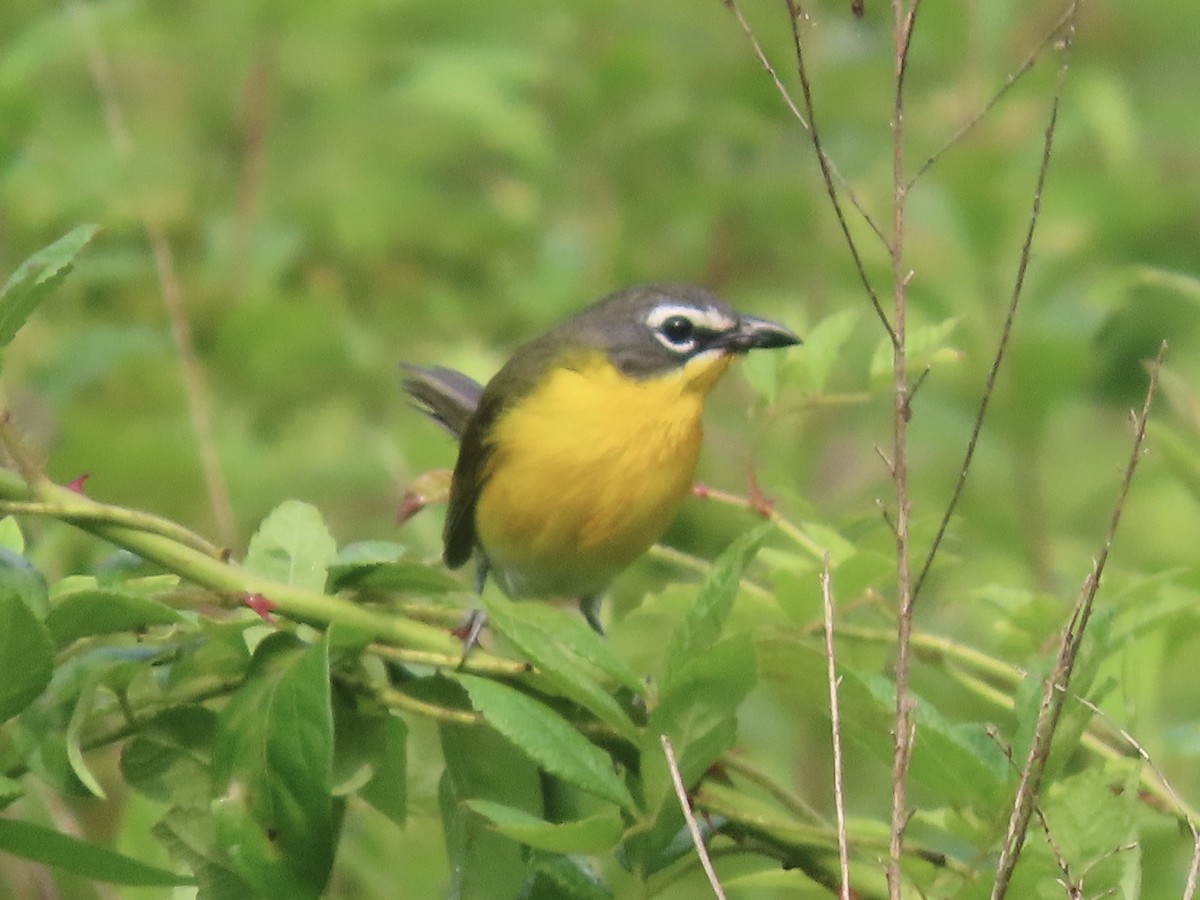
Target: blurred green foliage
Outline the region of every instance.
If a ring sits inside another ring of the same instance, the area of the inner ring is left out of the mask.
[[[812,151],[723,3],[679,0],[550,3],[318,2],[162,3],[7,0],[0,8],[0,273],[87,221],[101,226],[73,272],[5,352],[0,388],[17,424],[58,482],[91,472],[90,495],[174,518],[203,533],[216,529],[145,221],[160,223],[169,241],[213,412],[212,435],[230,489],[239,555],[261,519],[287,497],[316,504],[337,541],[398,540],[430,560],[438,553],[439,516],[429,511],[397,530],[394,514],[407,483],[454,458],[450,442],[407,407],[397,388],[399,360],[446,364],[486,379],[514,345],[609,290],[644,280],[702,280],[748,311],[780,318],[811,340],[784,360],[758,360],[712,398],[703,480],[742,492],[747,464],[786,517],[845,549],[833,586],[839,600],[879,626],[870,598],[891,595],[888,473],[873,449],[890,443],[891,395],[876,360],[882,338],[827,200]],[[1200,523],[1200,358],[1196,353],[1200,302],[1200,113],[1190,92],[1200,7],[1180,1],[1142,6],[1097,0],[1083,6],[1033,256],[1009,352],[962,504],[919,604],[919,625],[1035,672],[1103,538],[1130,438],[1126,415],[1146,389],[1145,361],[1171,341],[1163,394],[1103,589],[1090,681],[1105,708],[1138,737],[1186,799],[1199,803],[1200,692],[1193,679]],[[911,473],[917,554],[931,539],[956,476],[1012,288],[1060,56],[1049,49],[993,110],[913,186],[906,226],[915,368],[932,366],[914,402]],[[922,6],[909,69],[905,148],[911,173],[990,100],[1062,14],[1058,7],[1022,2]],[[891,233],[891,8],[869,0],[859,21],[845,4],[822,0],[801,24],[824,145],[865,205]],[[439,896],[450,882],[439,827],[438,772],[456,741],[411,720],[406,827],[360,803],[347,804],[329,897]],[[798,650],[787,644],[758,649],[785,670],[740,705],[738,747],[825,812],[831,808],[824,696],[788,667]],[[678,621],[695,590],[672,564],[643,561],[615,588],[613,644],[643,674],[662,651],[660,623]],[[74,820],[85,835],[160,866],[170,862],[149,831],[162,810],[142,793],[117,792],[109,802],[35,793],[29,818]],[[1095,790],[1097,776],[1075,757],[1047,800],[1047,815],[1106,824],[1099,834],[1064,823],[1079,868],[1121,845],[1149,813]],[[741,595],[728,627],[750,628],[765,610],[794,625],[819,616],[815,562],[773,540],[759,556],[779,600]],[[1035,692],[1027,680],[1015,714],[984,703],[930,656],[914,676],[931,709],[964,722],[999,720],[1017,736]],[[1145,897],[1177,896],[1188,849],[1163,815],[1139,826],[1141,889]],[[57,523],[28,522],[29,554],[50,577],[93,569],[110,549]],[[666,543],[709,560],[755,520],[753,515],[692,501]],[[877,745],[848,747],[851,813],[866,820],[886,819],[889,771]],[[914,788],[919,840],[987,840],[924,781]],[[789,25],[778,4],[746,0],[744,12],[796,97]],[[887,648],[845,639],[863,734],[875,726],[871,674],[887,671]],[[877,288],[889,303],[886,250],[853,212],[850,222]],[[961,748],[950,724],[921,721],[963,773],[997,749]],[[46,875],[0,862],[0,894],[31,896]],[[742,896],[808,896],[758,872],[746,872]],[[62,877],[61,897],[100,897],[92,885]],[[116,785],[112,756],[96,755],[100,781]],[[1105,863],[1126,887],[1133,878],[1120,855]],[[117,116],[129,134],[128,154],[109,132]],[[150,889],[122,889],[120,897],[160,897]]]

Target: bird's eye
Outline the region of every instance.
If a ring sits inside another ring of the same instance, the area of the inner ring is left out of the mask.
[[[695,327],[693,322],[685,316],[679,315],[673,315],[666,319],[659,328],[660,332],[671,344],[681,348],[687,346],[692,342],[695,335]]]

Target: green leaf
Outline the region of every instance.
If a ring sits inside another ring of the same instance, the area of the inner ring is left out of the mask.
[[[624,825],[615,811],[600,813],[587,818],[564,823],[552,823],[522,810],[485,800],[467,800],[466,805],[491,823],[494,830],[520,843],[539,849],[557,853],[601,854],[611,851],[619,840],[624,830]]]
[[[0,670],[4,675],[0,680],[0,722],[5,721],[24,709],[38,697],[50,683],[54,664],[54,645],[48,630],[24,602],[13,593],[0,593]]]
[[[112,884],[144,886],[173,886],[194,884],[191,878],[151,866],[111,850],[32,823],[0,817],[0,850],[12,855],[42,863],[85,878]]]
[[[761,400],[768,406],[774,404],[776,400],[785,359],[781,354],[771,353],[767,354],[749,354],[740,366],[741,374]]]
[[[347,588],[371,588],[396,591],[417,595],[441,594],[462,589],[462,585],[442,568],[405,558],[406,548],[398,544],[382,541],[366,541],[348,545],[340,550],[328,568],[329,590],[335,591]]]
[[[1134,900],[1142,895],[1139,890],[1141,859],[1139,819],[1140,813],[1138,770],[1132,767],[1123,772],[1115,768],[1095,765],[1048,786],[1042,804],[1050,830],[1064,859],[1075,861],[1087,875],[1087,895],[1098,897],[1108,894]]]
[[[548,708],[510,687],[479,677],[458,673],[454,677],[467,691],[472,703],[490,725],[548,772],[558,776],[587,792],[627,808],[633,808],[633,800],[626,786],[615,774],[609,757]]]
[[[211,795],[210,760],[216,717],[214,712],[202,706],[180,706],[165,710],[139,728],[138,733],[125,745],[120,758],[120,769],[125,781],[131,788],[152,799],[178,806],[199,807],[207,803]]]
[[[0,810],[2,810],[10,804],[24,795],[25,791],[21,782],[10,778],[6,776],[0,775]]]
[[[156,600],[127,590],[113,589],[94,589],[56,596],[56,602],[46,618],[46,623],[59,649],[80,638],[95,635],[139,631],[155,625],[169,625],[184,621],[184,617],[177,611]]]
[[[329,876],[336,841],[332,795],[333,726],[329,687],[327,639],[308,647],[289,634],[275,633],[258,645],[248,679],[219,714],[213,745],[213,783],[220,797],[214,804],[218,836],[241,876],[270,896],[319,896]]]
[[[821,320],[804,338],[803,353],[797,355],[802,365],[806,366],[809,374],[808,388],[815,392],[824,391],[835,364],[842,356],[842,350],[861,317],[858,309],[846,309]]]
[[[750,529],[733,542],[716,560],[683,618],[673,633],[667,653],[663,683],[668,686],[682,666],[692,658],[703,653],[718,639],[740,587],[740,583],[746,569],[774,527],[772,523],[767,522]]]
[[[85,685],[76,702],[65,734],[67,755],[71,769],[79,780],[92,795],[101,799],[107,799],[105,792],[85,762],[81,745],[81,734],[93,709],[100,673],[98,672]]]
[[[998,745],[988,737],[986,726],[980,723],[958,723],[950,720],[925,698],[916,696],[918,739],[909,768],[910,780],[936,803],[957,807],[976,804],[989,809],[1001,802],[1012,770]],[[838,666],[841,733],[847,745],[859,746],[885,766],[891,766],[893,749],[889,734],[895,718],[894,683],[877,676],[866,677],[844,666]],[[827,663],[823,647],[818,641],[773,635],[757,640],[759,667],[762,676],[785,689],[785,699],[821,718],[827,726],[829,716]]]
[[[336,556],[336,544],[317,509],[301,501],[289,500],[280,504],[262,523],[251,539],[245,560],[246,568],[258,575],[284,583],[317,591],[324,590],[327,577],[327,568]]]
[[[234,679],[244,674],[250,666],[251,658],[244,633],[256,623],[249,620],[226,622],[215,622],[201,617],[197,625],[202,640],[185,645],[180,652],[168,675],[168,687],[179,690],[189,682],[219,678]]]
[[[0,547],[0,593],[12,594],[20,599],[38,619],[45,619],[49,611],[49,592],[45,578],[26,557],[5,547]]]
[[[908,371],[919,374],[920,369],[959,362],[963,354],[945,343],[958,324],[958,318],[950,318],[938,323],[909,328],[907,334]],[[890,383],[893,371],[893,344],[890,338],[884,338],[878,345],[871,362],[869,371],[872,384],[877,387]]]
[[[6,549],[18,554],[23,554],[25,550],[24,536],[16,519],[11,516],[6,516],[0,520],[0,548]]]
[[[595,873],[588,866],[586,861],[563,855],[542,855],[534,861],[539,882],[547,882],[548,890],[539,893],[540,883],[536,885],[531,896],[536,898],[551,897],[555,900],[611,900],[613,893],[599,881]]]
[[[76,228],[58,240],[32,255],[19,266],[0,290],[0,348],[7,346],[35,308],[42,303],[69,272],[77,255],[98,231],[97,225],[84,225]]]
[[[1200,501],[1200,450],[1196,449],[1197,439],[1193,436],[1183,436],[1169,425],[1153,420],[1149,424],[1148,429],[1154,447],[1162,453],[1169,467],[1185,490],[1192,496],[1193,500]]]
[[[369,782],[359,792],[362,798],[398,825],[404,826],[407,819],[408,800],[407,793],[407,751],[408,729],[403,719],[389,714],[384,720],[384,746],[376,761],[374,774]]]
[[[602,637],[598,635],[577,615],[540,603],[514,603],[495,591],[487,591],[482,598],[492,626],[518,648],[521,654],[538,668],[538,685],[572,700],[591,712],[622,736],[632,741],[636,739],[636,730],[629,716],[608,691],[598,683],[598,677],[607,676],[634,692],[641,693],[642,685],[637,676]]]
[[[640,746],[645,797],[648,810],[657,811],[674,793],[661,742],[662,734],[670,737],[685,785],[693,788],[716,759],[734,744],[736,737],[736,710],[755,684],[755,649],[748,635],[736,634],[711,645],[705,653],[692,658],[682,665],[664,690],[643,731]]]
[[[250,885],[235,872],[231,862],[219,846],[214,829],[213,819],[208,810],[174,808],[152,828],[152,833],[166,848],[171,857],[192,871],[198,888],[197,900],[243,900],[256,895]]]
[[[508,807],[521,808],[530,813],[543,809],[545,801],[541,772],[529,758],[488,725],[460,725],[445,723],[439,727],[445,770],[439,785],[438,798],[451,876],[448,895],[457,900],[490,900],[497,897],[517,897],[528,878],[527,849],[516,842],[494,831],[478,816],[468,810],[464,803],[474,799],[486,799]],[[461,694],[462,689],[443,680],[443,686]]]

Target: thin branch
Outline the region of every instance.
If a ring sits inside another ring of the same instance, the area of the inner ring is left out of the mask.
[[[261,576],[223,558],[216,558],[162,534],[142,531],[129,526],[91,520],[85,518],[71,523],[82,530],[131,551],[144,559],[197,584],[211,588],[220,596],[226,592],[240,593],[244,600],[246,595],[259,594],[268,600],[275,612],[292,620],[322,627],[339,625],[363,631],[375,641],[450,655],[461,652],[461,643],[444,631],[392,613],[379,612],[341,597],[322,593]],[[31,488],[14,472],[0,468],[0,499],[22,502],[35,499]],[[47,481],[39,487],[37,498],[45,503],[67,506],[91,502],[74,491]]]
[[[208,494],[209,502],[221,540],[229,546],[234,542],[235,532],[230,495],[213,438],[212,417],[201,364],[196,352],[182,286],[163,224],[144,209],[140,217],[150,244],[163,301],[176,347],[188,411]],[[87,62],[99,97],[110,139],[120,160],[127,165],[132,161],[133,143],[118,100],[108,59],[100,42],[86,6],[79,0],[68,0],[67,8],[74,18],[84,39]]]
[[[990,900],[1002,900],[1006,895],[1023,846],[1029,821],[1044,772],[1075,664],[1092,611],[1096,594],[1116,533],[1134,475],[1142,455],[1149,415],[1167,347],[1165,340],[1150,371],[1150,378],[1141,412],[1135,417],[1136,429],[1133,445],[1123,476],[1102,547],[1082,587],[1061,640],[1055,667],[1045,687],[1027,759],[1021,773],[1007,830],[1002,843]]]
[[[895,718],[893,740],[892,804],[887,879],[890,900],[901,900],[904,837],[909,819],[907,804],[907,783],[916,731],[915,704],[909,689],[910,645],[913,626],[913,595],[910,566],[910,499],[908,490],[907,433],[911,413],[907,366],[906,325],[907,290],[910,282],[904,255],[905,220],[907,189],[904,173],[905,165],[904,90],[908,59],[919,2],[914,0],[906,11],[903,0],[893,0],[895,55],[895,88],[891,126],[893,150],[893,229],[890,249],[894,298],[892,324],[894,337],[893,358],[893,390],[894,400],[892,470],[896,504],[895,517],[896,563],[898,601],[897,650],[895,668]]]
[[[0,501],[0,515],[33,515],[55,518],[73,525],[89,522],[127,527],[144,533],[161,535],[216,559],[224,558],[226,551],[174,521],[138,510],[88,501],[84,504],[72,505],[34,501]]]
[[[267,133],[271,118],[272,77],[274,70],[274,44],[269,42],[265,47],[260,48],[242,84],[239,114],[239,122],[242,140],[242,157],[232,224],[236,235],[235,252],[230,278],[231,294],[239,298],[244,290],[254,251],[254,230],[260,207],[266,162]]]
[[[417,714],[435,721],[469,726],[482,725],[484,721],[482,716],[475,712],[449,708],[415,698],[393,687],[375,687],[374,692],[379,701],[391,709]]]
[[[464,663],[461,654],[444,654],[431,651],[399,647],[378,643],[373,643],[367,646],[367,652],[384,659],[403,665],[413,664],[430,666],[449,670],[456,669],[475,673],[509,677],[515,677],[532,674],[536,671],[528,662],[495,657],[479,658],[478,654],[470,653]]]
[[[1039,822],[1048,845],[1062,875],[1060,883],[1067,892],[1068,900],[1082,896],[1071,874],[1070,867],[1062,851],[1054,837],[1044,812],[1039,804],[1035,804],[1034,812]]]
[[[244,683],[244,676],[220,677],[210,675],[186,683],[176,690],[166,692],[160,697],[140,705],[134,710],[123,710],[117,719],[113,722],[113,714],[104,715],[104,722],[89,721],[89,727],[79,745],[84,752],[107,746],[132,735],[140,730],[157,715],[165,710],[201,703],[233,692]],[[5,778],[19,779],[29,771],[29,762],[22,761],[0,772]]]
[[[1101,719],[1107,722],[1136,753],[1155,777],[1159,786],[1176,806],[1177,811],[1181,814],[1193,840],[1193,851],[1183,896],[1183,900],[1193,900],[1197,890],[1197,881],[1200,876],[1200,829],[1188,805],[1178,793],[1141,743],[1130,733],[1117,723],[1098,706],[1086,697],[1071,693],[1071,697]]]
[[[728,752],[721,757],[720,764],[727,772],[736,774],[763,790],[786,810],[799,818],[816,825],[826,827],[828,823],[822,814],[808,803],[804,798],[782,786],[765,773],[734,753]]]
[[[809,132],[823,176],[827,193],[855,264],[860,279],[878,317],[894,347],[897,346],[897,335],[867,274],[864,262],[849,229],[834,180],[835,174],[830,162],[823,149],[815,118],[815,105],[804,59],[803,46],[799,24],[801,13],[796,0],[785,0],[789,15],[799,78],[810,125]],[[867,221],[886,246],[889,242],[879,228],[867,217]]]
[[[1198,880],[1200,882],[1200,834],[1193,834],[1193,852],[1187,878],[1183,900],[1192,900],[1196,896]]]
[[[51,482],[27,451],[12,424],[12,413],[6,409],[0,416],[0,442],[31,495],[40,500],[46,487]]]
[[[1063,28],[1069,23],[1073,31],[1078,2],[1072,2],[1060,17],[1048,30],[1039,43],[1015,71],[1008,75],[1003,85],[981,109],[958,129],[943,145],[929,157],[909,180],[907,185],[910,189],[940,158],[960,141],[982,121],[1000,102],[1014,85],[1033,67],[1047,47],[1053,43]]]
[[[701,832],[693,812],[670,739],[667,734],[661,734],[660,739],[678,801],[700,861],[715,895],[720,900],[726,900],[726,896],[714,870]]]
[[[944,668],[947,674],[977,696],[1008,712],[1014,709],[1013,693],[1021,679],[1037,677],[1043,684],[1048,683],[1044,678],[1004,662],[976,649],[941,636],[915,631],[912,638],[913,653],[919,658]],[[1127,746],[1140,753],[1129,734],[1121,729],[1108,715],[1085,698],[1070,692],[1071,698],[1090,708],[1109,729],[1102,730],[1090,724],[1080,739],[1081,747],[1100,758],[1111,761],[1128,760]],[[1200,812],[1192,808],[1165,780],[1165,775],[1147,758],[1139,776],[1142,794],[1147,805],[1156,810],[1177,814],[1186,822],[1190,832],[1200,822]],[[864,628],[843,625],[837,632],[841,639],[891,646],[895,643],[895,630]],[[823,627],[821,621],[805,626],[804,632],[815,636]]]
[[[766,54],[761,44],[735,0],[724,0],[725,5],[735,17],[748,39],[759,62],[770,77],[785,104],[804,130],[814,137],[814,146],[823,169],[828,168],[828,175],[839,183],[856,210],[882,243],[886,244],[886,238],[873,217],[861,202],[849,182],[823,150],[814,132],[811,103],[807,104],[809,108],[809,117],[801,111]]]
[[[919,593],[947,531],[951,519],[961,498],[1000,370],[1010,343],[1014,322],[1032,255],[1032,248],[1051,159],[1061,100],[1070,63],[1070,55],[1074,34],[1074,19],[1071,20],[1064,46],[1064,56],[1045,134],[1041,161],[1038,172],[1027,230],[1022,246],[1015,280],[1000,338],[986,381],[958,477],[936,533],[914,586],[914,599]],[[1074,0],[1070,9],[1073,14],[1077,10],[1079,0]]]
[[[712,569],[711,561],[663,544],[654,544],[647,553],[649,556],[675,565],[679,568],[705,577]],[[751,580],[744,578],[740,582],[740,589],[761,599],[771,599],[775,596],[774,592]]]
[[[833,608],[831,583],[830,558],[826,552],[820,581],[822,593],[824,618],[825,648],[827,661],[834,774],[834,790],[840,871],[840,883],[839,894],[840,900],[851,900],[848,843],[846,822],[842,743],[838,689],[840,682],[836,669]]]
[[[762,504],[756,504],[753,498],[736,494],[702,484],[696,484],[693,488],[693,495],[699,499],[710,500],[742,508],[754,512],[774,524],[789,538],[800,547],[817,559],[821,559],[825,550],[801,529],[772,507],[763,508]]]

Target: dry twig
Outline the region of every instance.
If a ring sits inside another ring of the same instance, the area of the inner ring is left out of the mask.
[[[1135,416],[1135,437],[1113,509],[1103,545],[1082,587],[1061,640],[1056,664],[1045,687],[1027,759],[1022,769],[1008,826],[1002,843],[990,900],[1002,900],[1006,895],[1023,846],[1028,826],[1076,662],[1103,573],[1115,536],[1134,474],[1141,458],[1149,415],[1167,346],[1165,340],[1150,371],[1150,378],[1141,412]]]
[[[893,365],[893,393],[894,397],[892,471],[896,505],[895,516],[896,564],[898,603],[897,648],[895,667],[896,708],[893,740],[892,810],[887,877],[890,900],[901,900],[903,843],[909,817],[907,806],[907,780],[915,739],[915,704],[909,690],[910,647],[913,624],[913,595],[910,566],[910,501],[908,489],[907,436],[911,413],[906,344],[907,290],[912,276],[905,264],[904,244],[907,185],[905,177],[904,87],[909,53],[920,0],[913,0],[907,8],[902,0],[893,0],[895,55],[895,86],[891,127],[893,142],[893,229],[890,249],[894,295],[892,326],[894,338]]]
[[[1000,102],[1020,79],[1031,70],[1048,46],[1053,43],[1065,26],[1070,25],[1067,41],[1071,39],[1077,12],[1078,3],[1072,2],[1060,17],[1047,31],[1040,42],[1029,54],[1017,69],[1008,75],[1004,83],[980,110],[960,127],[941,147],[927,158],[908,182],[909,189],[951,149],[981,122]]]
[[[835,163],[827,156],[821,146],[816,132],[810,93],[805,83],[805,97],[808,116],[802,112],[771,62],[749,23],[735,0],[724,0],[726,7],[732,12],[749,41],[757,59],[771,79],[785,104],[801,126],[813,139],[815,151],[827,180],[835,180],[845,192],[853,206],[880,241],[886,245],[886,237],[872,216],[862,203],[847,180],[837,168]],[[789,11],[795,23],[801,14],[798,8],[789,3]],[[833,191],[832,185],[827,184],[828,190]],[[806,76],[802,73],[802,82],[806,81]]]
[[[185,396],[210,503],[220,539],[227,545],[234,543],[235,531],[230,496],[213,436],[212,417],[201,364],[196,351],[182,286],[163,224],[148,212],[142,211],[142,223],[150,244],[163,301],[178,355]],[[66,7],[74,17],[84,39],[88,65],[98,94],[111,141],[121,161],[129,165],[133,155],[133,143],[118,100],[108,59],[101,45],[87,7],[78,0],[69,0]]]
[[[838,693],[840,679],[837,675],[834,641],[834,626],[831,581],[831,558],[826,552],[820,581],[822,590],[826,655],[827,659],[834,775],[835,808],[836,812],[840,871],[840,882],[839,897],[843,900],[851,900],[849,872],[848,842],[845,809],[842,742]]]
[[[1050,164],[1060,105],[1070,64],[1070,51],[1073,43],[1075,15],[1078,9],[1078,0],[1074,0],[1069,8],[1070,24],[1063,46],[1064,56],[1045,134],[1042,153],[1027,230],[1022,246],[1015,280],[1000,338],[986,381],[962,463],[954,488],[913,589],[914,599],[918,595],[942,542],[962,494],[994,390],[998,375],[1010,342],[1015,318],[1032,254],[1033,241],[1040,215],[1042,199]]]
[[[673,748],[668,735],[662,734],[660,739],[678,801],[699,858],[711,886],[718,900],[726,900],[726,896],[714,870],[702,835],[692,809]]]

